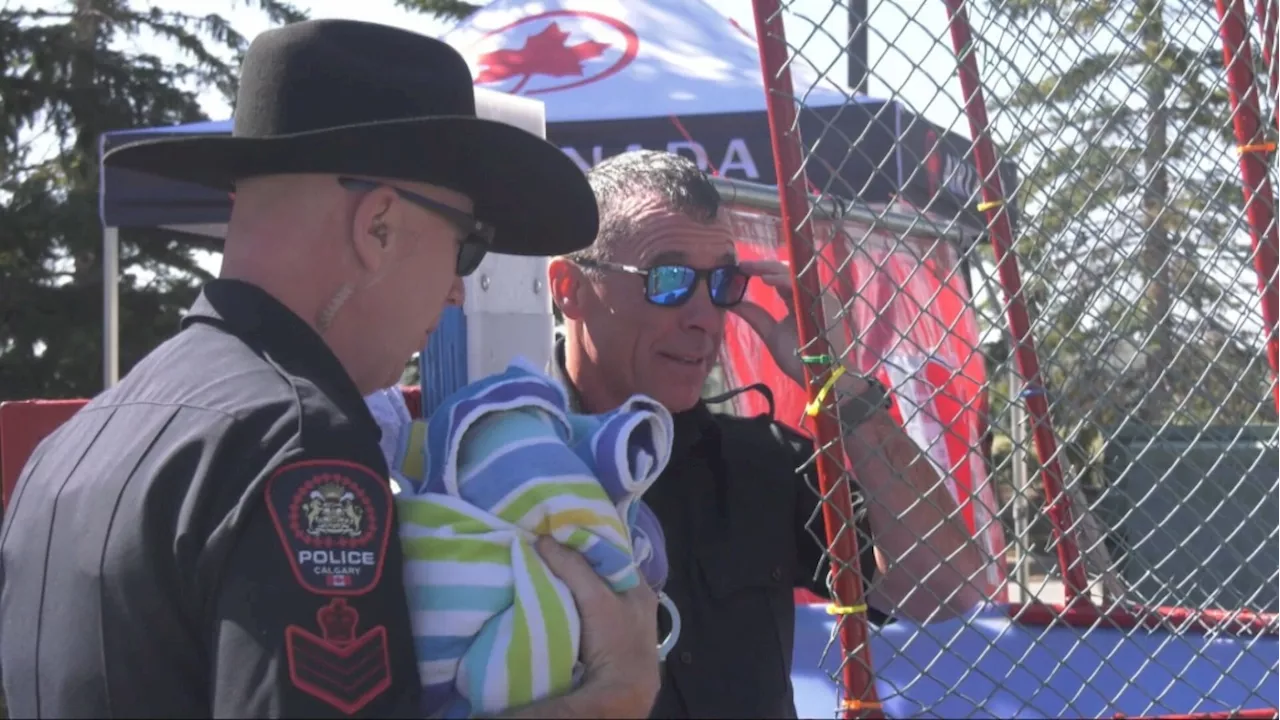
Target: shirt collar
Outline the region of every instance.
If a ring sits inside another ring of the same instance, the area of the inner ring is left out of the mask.
[[[312,327],[282,303],[260,287],[239,280],[217,279],[206,284],[193,305],[180,322],[183,329],[197,323],[205,323],[219,327],[249,343],[289,375],[305,378],[313,383],[352,420],[366,420],[372,428],[376,426],[368,407],[355,384],[330,347]]]
[[[700,401],[688,411],[673,414],[674,427],[673,456],[678,457],[686,454],[698,446],[711,439],[716,428],[714,416],[704,402]],[[563,335],[557,335],[552,359],[548,364],[547,372],[559,382],[567,392],[570,412],[582,413],[584,407],[580,393],[569,377],[565,368],[566,340]]]
[[[581,396],[575,385],[569,378],[565,368],[566,344],[565,336],[556,333],[552,357],[549,361],[547,367],[548,374],[560,383],[566,391],[570,411],[576,413],[583,413],[583,404]]]

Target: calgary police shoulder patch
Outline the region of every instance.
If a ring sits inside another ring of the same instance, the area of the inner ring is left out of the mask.
[[[298,582],[311,592],[329,596],[351,596],[364,594],[378,585],[385,559],[392,515],[392,494],[388,483],[365,466],[347,461],[326,459],[302,461],[283,466],[266,483],[266,500],[272,519]]]

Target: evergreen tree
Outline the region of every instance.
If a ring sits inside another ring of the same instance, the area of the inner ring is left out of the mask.
[[[998,139],[1020,163],[1023,181],[1015,194],[1023,211],[1016,244],[1056,423],[1065,437],[1131,421],[1150,426],[1222,424],[1235,425],[1275,420],[1270,374],[1263,355],[1257,288],[1245,271],[1251,264],[1214,5],[1204,0],[996,0],[986,9],[995,24],[1008,19],[1024,48],[1034,43],[1038,59],[1031,67],[994,56],[983,62],[983,68],[1026,73],[1013,79],[1013,89],[995,102]]]
[[[5,6],[0,17],[0,235],[0,399],[90,397],[102,388],[102,231],[98,211],[99,171],[98,143],[103,133],[115,129],[171,125],[208,119],[197,102],[200,93],[212,89],[233,100],[240,60],[249,43],[223,16],[209,12],[170,12],[127,0],[71,0],[56,9]],[[183,236],[158,229],[121,229],[120,319],[122,372],[177,329],[180,313],[192,302],[207,274],[196,264],[197,251],[217,249],[216,240]],[[252,0],[274,25],[306,19],[304,13],[284,0]],[[160,47],[176,51],[177,59],[156,56]],[[145,282],[132,275],[138,270],[150,277]]]
[[[1020,209],[1015,245],[1059,449],[1058,459],[1070,485],[1076,483],[1088,507],[1075,507],[1077,520],[1092,513],[1102,525],[1111,562],[1090,562],[1091,571],[1117,570],[1129,544],[1143,540],[1125,536],[1121,496],[1104,495],[1112,479],[1104,469],[1106,442],[1120,426],[1196,428],[1276,423],[1272,378],[1264,356],[1259,300],[1254,280],[1214,4],[1205,0],[988,0],[975,18],[976,36],[989,40],[980,62],[991,105],[994,140],[1019,164],[1020,185],[1006,190]],[[1007,536],[1013,539],[1013,497],[1025,492],[1031,507],[1043,507],[1039,461],[1027,435],[1028,488],[1014,488],[1008,425],[1010,396],[1021,388],[1008,381],[1009,348],[1007,339],[987,348],[993,427],[992,469],[1001,494]],[[1043,512],[1035,512],[1027,540],[1047,549],[1049,525]],[[1245,446],[1222,458],[1244,474]],[[1274,106],[1259,84],[1264,116],[1273,117]],[[1004,324],[1004,313],[989,306],[980,314]],[[990,254],[979,266],[994,267]]]

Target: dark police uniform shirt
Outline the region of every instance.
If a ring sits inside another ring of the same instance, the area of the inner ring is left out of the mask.
[[[401,552],[378,429],[357,389],[326,344],[307,324],[263,291],[249,284],[220,280],[209,284],[182,323],[183,330],[142,360],[117,386],[100,395],[37,447],[16,487],[0,539],[0,664],[9,711],[14,717],[419,716],[419,683],[402,576]]]
[[[707,717],[796,717],[790,674],[795,619],[794,588],[803,586],[825,597],[828,562],[824,558],[825,537],[814,477],[797,476],[796,470],[815,452],[811,442],[798,434],[773,435],[767,424],[713,413],[701,403],[692,410],[676,414],[673,454],[665,471],[643,497],[663,525],[670,573],[664,590],[680,610],[683,632],[664,665],[662,686],[652,718]],[[875,571],[874,553],[865,512],[857,513],[862,575],[869,586]],[[574,396],[574,390],[563,371],[563,340],[559,341],[550,369]],[[872,609],[870,621],[881,624],[886,618]],[[821,657],[801,660],[817,666]],[[660,635],[666,636],[667,624],[661,621]]]

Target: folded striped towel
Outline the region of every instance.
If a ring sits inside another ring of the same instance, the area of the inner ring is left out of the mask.
[[[661,526],[640,498],[665,467],[670,456],[673,427],[670,414],[658,403],[637,395],[612,412],[599,415],[569,413],[566,393],[558,383],[525,363],[515,362],[504,372],[463,388],[445,400],[428,421],[405,421],[389,395],[369,401],[384,431],[384,452],[392,448],[388,463],[399,489],[396,500],[405,559],[405,580],[428,717],[462,717],[505,710],[572,690],[579,679],[580,620],[568,588],[550,572],[531,544],[544,533],[579,551],[615,591],[625,591],[644,581],[660,592],[668,571]]]

